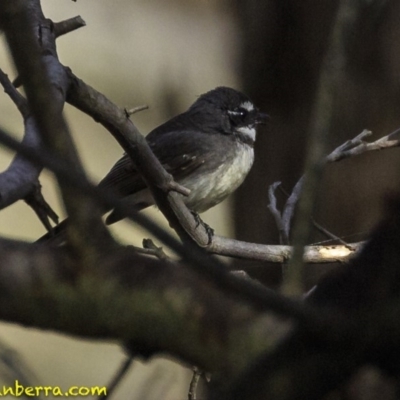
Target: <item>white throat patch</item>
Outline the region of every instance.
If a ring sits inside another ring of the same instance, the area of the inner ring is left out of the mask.
[[[242,134],[249,138],[253,141],[255,141],[256,137],[256,130],[254,126],[246,126],[242,127],[236,128],[237,131]]]

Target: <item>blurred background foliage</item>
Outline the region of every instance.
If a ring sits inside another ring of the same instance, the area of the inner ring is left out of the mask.
[[[88,26],[57,40],[60,61],[80,77],[122,107],[148,104],[151,108],[134,116],[133,120],[144,134],[173,115],[186,109],[198,95],[219,85],[233,86],[244,91],[271,117],[268,126],[258,135],[255,165],[249,177],[233,198],[205,214],[204,219],[220,234],[261,243],[278,243],[277,230],[267,208],[268,185],[280,180],[285,191],[289,192],[301,175],[307,143],[307,133],[319,70],[338,2],[313,0],[154,0],[80,0],[76,2],[65,0],[41,0],[46,16],[56,22],[80,14]],[[344,76],[336,95],[334,122],[331,129],[329,148],[333,148],[367,128],[373,130],[375,139],[400,127],[398,107],[400,96],[399,2],[392,0],[371,1],[357,0],[360,12],[356,25],[349,28],[346,40],[347,57]],[[321,188],[315,219],[329,230],[351,242],[366,236],[384,210],[384,199],[393,191],[400,176],[400,158],[397,150],[371,153],[327,167]],[[89,343],[53,334],[2,324],[0,338],[19,352],[34,371],[36,383],[47,385],[105,385],[121,361],[122,354],[117,345]],[[146,364],[136,363],[115,398],[185,400],[191,372],[169,361],[155,360]],[[66,115],[84,163],[93,180],[98,181],[121,155],[122,151],[112,137],[96,123],[67,105]],[[43,227],[24,203],[20,202],[0,212],[0,231],[2,235],[32,240],[44,233]],[[4,93],[0,98],[1,125],[20,137],[22,133],[22,120],[11,102]],[[252,274],[274,288],[280,283],[280,266],[240,261],[235,265],[245,266]],[[119,239],[139,245],[146,233],[139,229],[133,230],[123,221],[113,229]],[[50,174],[45,172],[42,181],[45,196],[62,216],[62,210]],[[15,76],[3,39],[0,49],[0,65],[11,77]],[[329,267],[307,266],[307,282],[310,286]],[[1,149],[0,168],[6,168],[12,155]],[[163,216],[155,209],[146,212],[163,223]],[[283,192],[278,196],[283,203],[287,195]],[[315,241],[323,239],[316,232]]]

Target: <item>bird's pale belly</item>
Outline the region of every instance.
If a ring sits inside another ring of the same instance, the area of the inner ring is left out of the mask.
[[[179,182],[193,192],[184,200],[187,206],[194,211],[201,213],[218,204],[238,188],[245,178],[252,166],[254,159],[254,155],[253,148],[245,144],[240,143],[237,147],[236,153],[231,162],[223,164],[218,168],[204,175],[200,179],[197,177],[189,177]]]

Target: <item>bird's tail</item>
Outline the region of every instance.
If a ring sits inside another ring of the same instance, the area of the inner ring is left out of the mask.
[[[120,200],[121,204],[123,207],[135,209],[136,211],[140,211],[154,204],[154,201],[148,189],[146,189],[132,195],[127,196]],[[36,243],[47,243],[55,246],[59,246],[65,243],[66,239],[66,228],[68,224],[68,217],[52,229],[52,230],[36,240]],[[112,211],[107,217],[105,222],[108,226],[123,219],[125,216],[116,210],[112,210]]]

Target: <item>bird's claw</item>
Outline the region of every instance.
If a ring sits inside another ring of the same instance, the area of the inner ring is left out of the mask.
[[[196,222],[196,228],[200,226],[200,225],[203,226],[206,231],[208,237],[208,241],[207,245],[209,245],[212,243],[212,239],[214,235],[214,229],[212,228],[201,219],[198,213],[191,211],[192,214]]]

